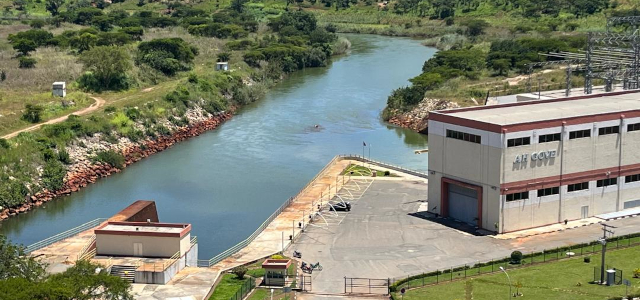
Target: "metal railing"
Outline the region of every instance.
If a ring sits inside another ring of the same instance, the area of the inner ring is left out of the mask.
[[[327,169],[341,159],[340,156],[333,156],[335,157],[305,185],[295,196],[289,198],[252,233],[249,237],[230,248],[208,260],[198,260],[197,267],[210,267],[238,252],[252,242],[273,220],[293,202],[309,187],[313,185],[319,177],[325,173]]]
[[[73,236],[87,230],[97,226],[108,219],[104,218],[100,218],[88,222],[76,227],[55,235],[30,245],[25,248],[25,253],[27,254],[39,249],[41,249],[57,242]]]
[[[180,251],[175,252],[170,258],[165,261],[156,263],[150,263],[144,262],[140,260],[136,262],[135,266],[137,271],[143,271],[162,272],[173,265],[175,263],[182,257]]]
[[[192,248],[196,243],[197,245],[197,236],[193,236],[191,239],[190,244],[190,248]]]
[[[95,248],[91,250],[85,253],[84,253],[78,257],[78,260],[89,260],[96,256],[96,251],[97,251]]]
[[[79,253],[77,259],[78,260],[82,259],[82,258],[91,246],[92,246],[96,239],[96,235],[94,233]]]
[[[387,163],[366,158],[360,155],[347,154],[338,156],[342,159],[347,159],[359,161],[364,162],[382,167],[401,172],[405,173],[424,178],[428,178],[428,174],[423,172],[418,171],[405,168],[400,166],[394,165]]]

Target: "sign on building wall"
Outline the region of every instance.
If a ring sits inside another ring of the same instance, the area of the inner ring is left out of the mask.
[[[557,150],[546,150],[548,151],[544,151],[534,152],[529,155],[530,154],[524,154],[518,155],[515,157],[514,164],[517,163],[526,163],[528,160],[530,155],[532,161],[546,160],[551,158],[555,158],[557,155]]]

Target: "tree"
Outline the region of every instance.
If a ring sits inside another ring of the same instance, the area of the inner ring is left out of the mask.
[[[162,38],[140,43],[138,46],[138,54],[135,61],[139,64],[145,64],[169,76],[173,76],[176,72],[190,70],[193,60],[198,53],[198,48],[189,44],[180,38]]]
[[[247,267],[243,266],[238,266],[232,269],[232,273],[236,275],[237,279],[241,279],[240,280],[244,279],[244,277],[247,271]]]
[[[483,34],[485,29],[489,27],[489,23],[483,20],[477,19],[475,20],[471,20],[466,22],[467,30],[467,35],[474,37]]]
[[[63,4],[64,4],[64,0],[47,0],[45,6],[46,10],[50,12],[52,16],[56,16],[59,15],[59,11]]]
[[[75,37],[70,40],[70,45],[78,50],[78,52],[83,52],[88,50],[95,46],[98,40],[97,36],[93,34],[87,32]]]
[[[45,265],[37,261],[31,256],[25,255],[23,247],[12,245],[4,236],[0,235],[0,299],[33,300],[73,299],[78,300],[132,300],[133,298],[129,292],[130,284],[119,277],[110,275],[102,266],[83,260],[79,261],[63,273],[47,276],[45,270]]]
[[[85,71],[90,71],[97,80],[102,83],[102,88],[107,89],[120,88],[121,81],[125,79],[125,73],[131,69],[131,58],[124,48],[113,46],[97,46],[83,53],[79,59],[84,65]]]
[[[40,29],[45,26],[45,21],[41,19],[35,19],[30,22],[30,27],[34,28],[35,29]]]
[[[25,107],[25,111],[21,118],[24,120],[33,123],[37,123],[41,121],[41,116],[43,109],[41,106],[33,104],[26,104]]]
[[[30,52],[35,51],[37,47],[36,43],[30,40],[21,39],[12,43],[13,45],[14,50],[15,50],[22,56],[27,56]]]
[[[501,76],[505,75],[509,71],[511,64],[510,60],[504,59],[499,59],[495,60],[491,60],[491,68],[497,72],[499,76]]]
[[[94,27],[98,28],[101,31],[105,31],[103,32],[110,31],[113,27],[113,19],[111,19],[111,17],[103,15],[99,15],[92,18],[91,23]]]
[[[25,254],[23,247],[11,244],[4,235],[0,235],[0,282],[9,278],[19,277],[29,281],[35,281],[41,279],[45,274],[44,264]]]
[[[244,7],[245,3],[249,0],[232,0],[231,4],[231,8],[235,11],[239,13],[242,13],[244,9]]]

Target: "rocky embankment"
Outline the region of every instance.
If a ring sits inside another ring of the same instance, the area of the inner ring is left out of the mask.
[[[176,127],[165,121],[166,125],[171,127],[172,133],[168,135],[135,143],[126,138],[120,138],[116,144],[110,144],[100,139],[100,135],[77,140],[68,150],[70,156],[74,162],[68,168],[63,187],[59,190],[55,191],[44,190],[33,195],[22,205],[18,207],[6,209],[0,212],[0,221],[18,214],[26,212],[33,208],[41,205],[59,196],[71,194],[103,177],[122,171],[108,164],[92,161],[92,153],[109,149],[121,152],[125,159],[125,167],[153,154],[164,150],[179,142],[199,135],[209,130],[214,129],[224,122],[232,117],[232,113],[228,112],[210,115],[198,107],[187,112],[187,118],[191,121],[190,125],[183,127]]]
[[[426,134],[428,131],[428,122],[429,112],[437,110],[456,108],[461,107],[455,102],[446,100],[434,99],[423,99],[418,105],[408,112],[397,114],[390,118],[388,122],[399,126],[413,130],[417,132]]]

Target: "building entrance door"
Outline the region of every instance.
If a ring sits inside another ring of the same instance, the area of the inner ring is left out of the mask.
[[[581,209],[581,218],[583,219],[588,218],[588,216],[589,206],[582,206]]]
[[[448,212],[450,217],[475,226],[478,226],[478,202],[476,190],[453,184],[449,184],[448,193],[449,205]]]
[[[141,243],[134,243],[134,256],[137,257],[142,257],[143,255],[143,244]]]

